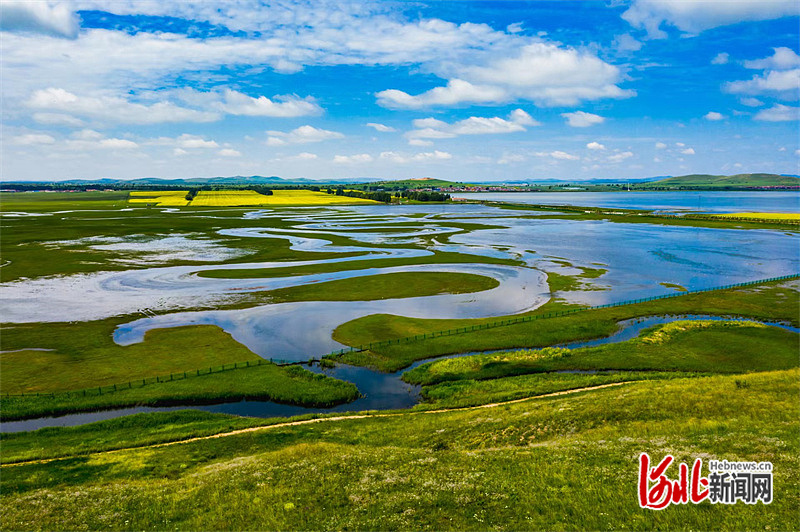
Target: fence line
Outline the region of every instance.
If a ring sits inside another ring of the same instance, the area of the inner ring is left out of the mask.
[[[599,305],[553,312],[545,314],[529,315],[470,326],[438,331],[434,332],[359,345],[332,352],[324,356],[337,356],[349,353],[369,350],[373,348],[389,346],[394,344],[407,343],[426,339],[465,333],[528,322],[543,319],[558,317],[591,310],[623,306],[663,299],[681,297],[687,295],[756,285],[774,281],[787,280],[800,277],[800,273],[715,287],[687,291]]]
[[[494,322],[437,331],[354,346],[326,354],[322,358],[339,356],[347,353],[360,352],[375,348],[413,342],[445,336],[449,336],[544,319],[549,319],[592,310],[624,306],[657,300],[680,297],[687,295],[757,285],[770,282],[800,278],[800,273],[709,288],[692,290],[593,306],[499,320]],[[264,365],[268,360],[260,359],[253,361],[238,362],[168,374],[170,375],[146,378],[119,384],[88,388],[74,391],[56,392],[50,393],[36,392],[17,394],[1,394],[5,397],[52,397],[64,395],[97,396],[126,389],[140,388],[146,385],[183,380],[187,378]],[[303,362],[269,358],[269,363],[279,365],[296,365],[318,360],[312,359]]]

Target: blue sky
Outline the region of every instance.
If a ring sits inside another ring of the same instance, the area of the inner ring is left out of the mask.
[[[51,2],[44,1],[0,3],[2,104],[1,167],[3,180],[55,180],[81,178],[201,177],[255,174],[317,179],[355,177],[401,178],[430,177],[468,181],[628,178],[695,173],[731,174],[749,172],[800,173],[800,5],[794,0],[693,1],[688,0],[457,2],[162,2],[139,0]]]

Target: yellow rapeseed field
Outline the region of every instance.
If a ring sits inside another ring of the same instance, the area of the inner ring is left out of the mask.
[[[134,191],[130,192],[129,203],[140,204],[150,204],[154,203],[160,206],[184,206],[189,203],[185,198],[189,190],[178,190],[176,191]]]
[[[741,213],[718,214],[713,216],[732,218],[748,218],[770,220],[789,220],[796,221],[800,220],[800,213],[780,213],[758,212],[745,212]]]
[[[372,200],[335,195],[307,190],[276,190],[269,197],[250,190],[241,191],[200,191],[191,202],[186,201],[185,197],[188,191],[151,192],[143,191],[130,192],[129,203],[155,203],[159,206],[196,206],[219,207],[246,206],[275,206],[306,205],[317,206],[341,204],[372,204],[379,203]]]

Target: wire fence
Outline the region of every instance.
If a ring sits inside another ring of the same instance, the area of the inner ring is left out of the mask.
[[[800,274],[789,275],[708,288],[692,290],[606,304],[558,311],[542,314],[529,315],[452,329],[443,330],[417,335],[376,342],[354,346],[336,351],[325,356],[338,356],[348,353],[370,350],[377,348],[435,338],[518,324],[521,323],[564,316],[592,310],[630,305],[652,301],[679,297],[692,294],[723,290],[756,285],[765,283],[798,278]]]
[[[366,351],[378,348],[473,332],[545,319],[560,317],[593,310],[630,305],[700,293],[744,287],[785,280],[800,278],[800,273],[789,275],[702,289],[692,290],[606,304],[558,311],[542,314],[529,315],[427,333],[358,345],[331,352],[321,358],[335,357],[350,353]],[[139,388],[153,384],[172,382],[200,376],[269,364],[284,365],[297,365],[320,361],[314,358],[302,362],[282,359],[269,358],[239,362],[204,368],[196,369],[159,376],[134,380],[123,383],[62,392],[33,392],[17,394],[2,393],[2,397],[52,397],[69,395],[85,397],[102,395],[128,389]]]

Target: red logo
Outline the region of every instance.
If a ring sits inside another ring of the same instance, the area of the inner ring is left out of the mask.
[[[695,460],[690,477],[688,466],[683,463],[679,465],[679,480],[670,480],[665,473],[674,460],[673,455],[668,455],[656,466],[650,468],[650,456],[646,453],[641,453],[639,460],[639,477],[638,490],[640,507],[656,510],[661,510],[672,504],[686,504],[690,501],[695,504],[699,503],[709,496],[708,479],[701,477],[702,462],[699,458]]]

